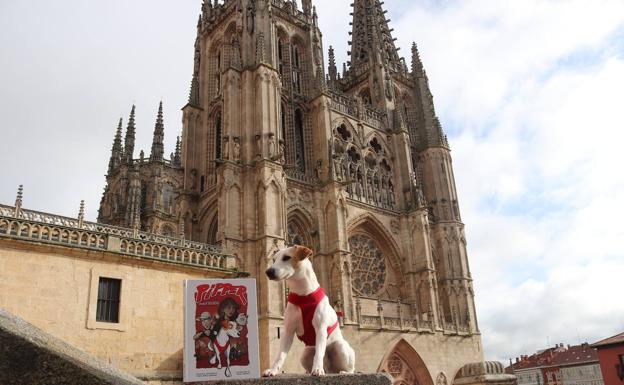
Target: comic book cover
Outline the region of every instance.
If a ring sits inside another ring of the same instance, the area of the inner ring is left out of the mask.
[[[206,280],[187,280],[185,284],[185,334],[184,357],[184,382],[236,379],[259,378],[258,328],[256,296],[256,285],[254,279],[210,279]]]

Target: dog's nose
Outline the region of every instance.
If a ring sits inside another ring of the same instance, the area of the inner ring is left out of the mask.
[[[268,268],[265,273],[269,279],[274,280],[276,277],[275,273],[275,269],[273,268]]]

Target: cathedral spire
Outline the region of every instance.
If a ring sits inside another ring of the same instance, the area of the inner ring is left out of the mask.
[[[120,165],[123,152],[122,141],[122,118],[120,118],[113,144],[111,152],[111,157],[110,157],[108,170],[109,174],[113,171]]]
[[[390,20],[385,17],[386,12],[382,8],[383,3],[378,0],[355,0],[352,4],[353,8],[353,18],[351,35],[352,41],[348,43],[352,46],[349,54],[351,57],[350,67],[361,65],[365,65],[374,62],[391,66],[398,69],[401,65],[394,39],[391,34],[393,30],[389,28],[388,24]]]
[[[152,147],[151,150],[150,161],[154,161],[159,162],[163,161],[164,147],[164,134],[163,113],[162,100],[159,105],[158,113],[154,131]]]
[[[135,105],[133,105],[130,114],[126,131],[124,146],[124,161],[129,164],[131,164],[133,160],[133,156],[135,141],[135,130],[136,132],[135,123]]]
[[[447,137],[443,129],[439,119],[436,114],[433,100],[433,96],[430,89],[428,78],[421,59],[417,45],[413,42],[412,47],[412,75],[417,88],[417,92],[422,108],[426,134],[426,140],[420,144],[427,147],[439,147],[449,148]]]
[[[329,56],[328,54],[329,62],[328,72],[329,74],[330,80],[333,81],[337,80],[337,70],[334,50],[332,46],[330,46],[329,49]]]
[[[200,107],[199,75],[200,63],[201,58],[200,45],[199,37],[197,37],[195,43],[194,68],[189,97],[188,104],[194,107]]]
[[[421,78],[424,77],[424,69],[420,56],[417,46],[415,42],[413,42],[412,47],[412,72],[413,76],[417,78]]]

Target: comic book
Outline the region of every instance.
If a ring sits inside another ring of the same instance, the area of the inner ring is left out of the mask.
[[[209,279],[205,280],[186,280],[184,298],[185,310],[184,378],[184,382],[235,379],[259,378],[258,325],[256,295],[256,284],[254,279]]]

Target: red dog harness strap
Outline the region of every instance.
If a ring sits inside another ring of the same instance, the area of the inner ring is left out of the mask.
[[[214,342],[214,346],[215,345],[219,353],[225,353],[225,352],[230,345],[230,343],[229,338],[225,345],[220,345],[218,341],[215,338]]]
[[[301,309],[304,332],[303,336],[296,336],[307,346],[316,346],[316,333],[312,323],[314,313],[318,305],[325,296],[325,291],[320,287],[310,294],[305,296],[301,296],[291,292],[288,296],[288,301]],[[339,325],[338,320],[335,324],[327,328],[327,334],[328,338]]]

